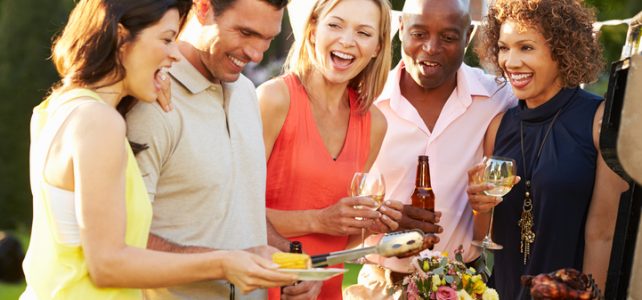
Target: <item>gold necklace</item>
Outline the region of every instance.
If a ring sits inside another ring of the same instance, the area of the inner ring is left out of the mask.
[[[533,207],[533,202],[531,196],[531,183],[532,175],[527,173],[524,143],[523,120],[520,120],[520,140],[522,160],[522,164],[525,180],[525,192],[521,216],[518,222],[518,226],[521,228],[520,241],[520,251],[523,255],[523,263],[525,266],[530,252],[531,244],[534,243],[536,235],[533,230],[534,220],[532,211]],[[534,162],[532,168],[536,166],[543,149],[543,147],[551,131],[554,124],[562,109],[560,108],[556,113],[548,127],[540,145]]]

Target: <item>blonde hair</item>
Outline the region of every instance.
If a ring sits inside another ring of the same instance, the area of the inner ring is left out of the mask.
[[[388,0],[371,0],[379,6],[380,10],[380,28],[378,36],[379,48],[379,52],[358,75],[350,80],[348,86],[356,91],[359,96],[359,107],[363,112],[367,111],[375,99],[383,90],[391,65],[391,43],[390,39],[391,15],[391,7]],[[312,33],[316,28],[320,19],[324,17],[343,0],[318,0],[313,7],[311,13],[305,23],[302,38],[295,43],[291,48],[283,68],[285,73],[292,73],[296,75],[300,78],[305,78],[314,67],[314,46],[311,40]]]

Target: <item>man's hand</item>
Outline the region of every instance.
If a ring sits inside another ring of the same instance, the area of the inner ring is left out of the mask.
[[[397,230],[399,227],[399,222],[402,217],[403,204],[401,202],[393,200],[386,200],[378,210],[383,215],[378,219],[376,219],[374,224],[368,228],[371,232],[376,233],[385,233]]]
[[[304,281],[292,286],[288,286],[283,288],[281,298],[283,300],[312,300],[316,299],[320,293],[323,283],[322,281]]]
[[[421,208],[417,208],[410,205],[404,205],[402,213],[402,217],[399,223],[401,229],[419,229],[426,233],[439,233],[443,232],[443,228],[437,224],[439,221],[441,216],[441,212],[432,212]]]
[[[157,90],[158,96],[157,101],[164,111],[168,112],[172,110],[171,99],[171,89],[169,77],[165,68],[163,68],[155,75],[155,83]]]

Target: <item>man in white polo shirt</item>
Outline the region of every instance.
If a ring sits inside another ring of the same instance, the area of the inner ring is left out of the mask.
[[[375,104],[384,114],[388,123],[388,130],[373,169],[384,174],[386,183],[386,197],[405,202],[404,214],[399,226],[404,229],[419,228],[426,232],[438,233],[441,241],[434,246],[436,250],[452,252],[461,244],[466,251],[464,257],[470,260],[475,255],[469,246],[472,238],[473,218],[466,194],[467,182],[467,170],[481,161],[484,137],[487,126],[495,115],[516,104],[509,85],[496,83],[495,78],[463,63],[464,53],[472,32],[468,0],[406,0],[400,22],[400,36],[402,44],[402,60],[390,74],[385,89]],[[365,265],[362,271],[360,282],[384,294],[391,285],[397,283],[404,273],[413,272],[408,259],[374,257],[376,265]],[[410,206],[410,198],[415,186],[417,159],[419,155],[428,155],[432,185],[435,196],[435,214]]]
[[[144,144],[148,147],[136,156],[153,205],[154,212],[148,248],[173,252],[200,252],[215,249],[246,249],[265,256],[275,249],[267,247],[267,230],[265,206],[266,165],[261,122],[254,85],[240,73],[248,62],[260,62],[272,39],[280,32],[283,13],[287,0],[194,0],[192,10],[179,39],[179,47],[182,57],[169,71],[171,78],[173,112],[165,113],[158,104],[137,103],[127,115],[128,137],[131,141]],[[145,291],[145,299],[230,299],[233,295],[237,299],[266,299],[266,290],[258,290],[248,295],[239,295],[228,282],[220,281],[204,281],[186,285]]]

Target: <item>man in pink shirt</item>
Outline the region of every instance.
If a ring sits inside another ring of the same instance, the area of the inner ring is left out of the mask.
[[[439,233],[440,241],[434,249],[451,253],[460,245],[464,245],[464,259],[472,260],[478,253],[469,245],[472,239],[473,219],[466,193],[467,183],[467,170],[482,160],[483,141],[487,126],[495,115],[516,104],[516,100],[507,84],[497,84],[494,76],[486,75],[482,70],[469,67],[463,63],[465,49],[472,32],[468,0],[406,0],[400,24],[400,36],[402,44],[402,61],[390,74],[384,90],[375,104],[384,114],[388,123],[388,129],[373,170],[383,173],[386,183],[386,198],[402,201],[405,205],[399,229],[419,228],[425,232]],[[388,270],[365,264],[360,275],[360,283],[385,293],[386,289],[402,277],[394,272],[407,273],[413,271],[408,259],[371,257],[370,260]],[[417,159],[419,155],[428,155],[432,185],[435,196],[435,214],[410,206],[410,198],[415,186]]]

